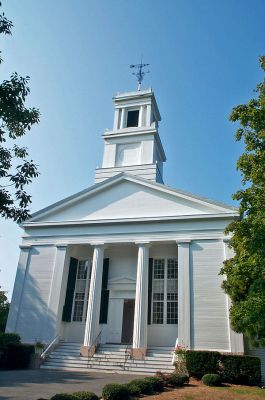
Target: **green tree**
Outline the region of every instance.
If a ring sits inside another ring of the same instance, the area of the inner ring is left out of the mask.
[[[232,301],[230,312],[230,318],[233,329],[246,335],[254,346],[265,346],[265,340],[265,78],[257,87],[256,91],[257,95],[246,104],[240,105],[234,108],[229,119],[240,124],[236,134],[236,141],[244,141],[245,148],[237,163],[237,169],[241,172],[243,188],[233,195],[233,199],[239,201],[240,220],[232,221],[225,231],[233,235],[230,244],[235,253],[234,257],[224,263],[221,273],[226,276],[223,285],[224,290],[230,297]],[[261,68],[265,73],[265,56],[261,56],[260,61]]]
[[[25,104],[26,98],[30,91],[28,84],[29,78],[28,76],[24,78],[13,72],[9,80],[4,80],[0,85],[0,216],[12,219],[19,222],[23,221],[30,216],[28,207],[31,202],[31,196],[25,191],[24,187],[30,183],[39,174],[36,166],[28,156],[27,148],[18,145],[19,138],[25,135],[28,130],[35,124],[39,122],[40,112],[34,108],[26,108]],[[13,26],[12,22],[7,19],[3,12],[0,16],[0,34],[11,35],[11,30]],[[0,51],[0,64],[3,62]]]
[[[0,332],[4,332],[5,330],[7,320],[8,316],[9,307],[9,303],[4,291],[0,291]]]

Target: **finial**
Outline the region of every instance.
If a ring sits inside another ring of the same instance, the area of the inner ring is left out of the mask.
[[[139,64],[134,64],[130,65],[130,68],[137,68],[137,72],[135,72],[131,73],[137,77],[138,85],[138,86],[137,90],[140,91],[141,89],[141,85],[145,74],[151,72],[149,71],[143,71],[143,68],[149,66],[149,64],[143,64],[142,61],[142,56],[141,59],[141,63]]]

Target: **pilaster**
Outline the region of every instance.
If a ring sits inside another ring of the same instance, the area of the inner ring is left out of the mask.
[[[229,296],[227,294],[227,313],[229,334],[230,350],[232,353],[236,353],[243,354],[244,352],[244,346],[243,335],[234,331],[233,330],[230,323],[229,314],[229,310],[231,306],[231,300]],[[233,257],[233,251],[228,245],[229,239],[224,239],[224,258],[225,260],[229,259]]]
[[[81,355],[86,356],[92,356],[96,349],[96,340],[99,333],[99,318],[100,306],[101,294],[102,278],[104,255],[104,244],[95,244],[94,247],[92,267],[89,296],[86,322],[84,339],[84,343],[81,349]]]
[[[62,288],[64,281],[64,277],[66,265],[68,261],[67,252],[67,245],[56,245],[56,250],[54,264],[52,280],[49,299],[48,301],[47,316],[46,330],[49,331],[50,329],[50,340],[54,339],[60,332],[61,320],[63,304],[64,299],[62,297]]]
[[[20,246],[21,251],[20,252],[18,266],[14,286],[8,317],[6,328],[6,332],[16,332],[18,320],[20,314],[19,312],[23,294],[24,285],[28,268],[30,257],[30,252],[31,246]]]
[[[191,323],[190,320],[191,316],[190,305],[190,240],[183,240],[181,241],[177,241],[178,249],[178,344],[188,349],[192,348],[191,347],[191,334],[190,327]]]

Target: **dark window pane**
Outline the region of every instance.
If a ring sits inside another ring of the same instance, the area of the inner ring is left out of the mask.
[[[163,302],[153,302],[153,324],[163,324]]]
[[[167,305],[167,324],[177,324],[178,322],[178,303],[176,302],[169,302],[168,300]]]
[[[127,116],[127,127],[138,127],[139,115],[139,110],[131,110],[133,111],[128,111]]]

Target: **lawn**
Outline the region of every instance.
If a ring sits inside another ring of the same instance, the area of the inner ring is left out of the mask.
[[[172,400],[176,399],[185,400],[256,400],[265,399],[265,389],[261,389],[258,387],[253,387],[237,385],[227,385],[220,387],[209,387],[205,386],[202,382],[192,379],[191,378],[190,384],[176,389],[171,391],[167,391],[159,395],[153,396],[150,398],[153,400]]]

